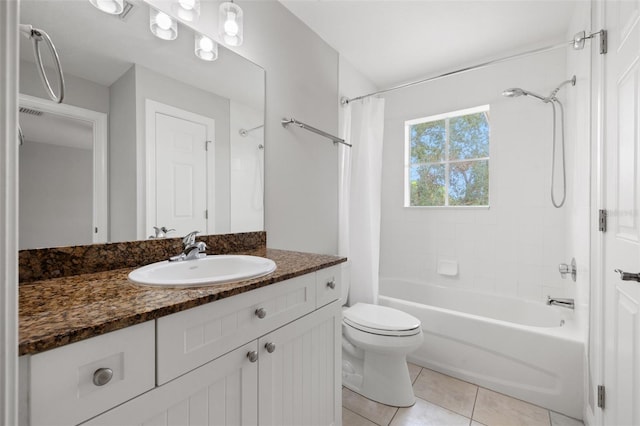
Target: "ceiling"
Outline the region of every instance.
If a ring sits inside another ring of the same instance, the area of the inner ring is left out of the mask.
[[[282,4],[318,34],[344,58],[380,88],[385,88],[510,54],[570,40],[567,36],[585,28],[568,28],[575,6],[584,0],[427,0],[279,0]]]

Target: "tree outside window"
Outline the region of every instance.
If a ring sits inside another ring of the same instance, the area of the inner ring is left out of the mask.
[[[404,122],[405,123],[405,206],[489,206],[489,105]]]

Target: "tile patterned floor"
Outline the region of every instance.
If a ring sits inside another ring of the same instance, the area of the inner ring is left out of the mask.
[[[474,426],[584,426],[582,422],[525,402],[439,373],[410,363],[409,370],[417,400],[414,406],[400,409],[371,401],[343,387],[343,426]]]

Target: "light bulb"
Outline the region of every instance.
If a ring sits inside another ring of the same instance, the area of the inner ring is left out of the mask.
[[[172,24],[172,20],[171,19],[168,15],[163,12],[159,12],[156,18],[156,22],[159,28],[163,30],[167,30],[171,28]]]
[[[199,44],[199,46],[202,51],[206,51],[208,52],[212,51],[213,47],[213,41],[209,38],[205,36],[204,36],[200,39]]]
[[[90,0],[90,2],[93,6],[106,13],[111,14],[117,15],[123,12],[124,8],[124,0]]]
[[[199,58],[206,61],[215,61],[218,57],[218,44],[216,43],[210,38],[202,34],[196,33],[195,38],[195,49],[194,54]]]
[[[180,6],[186,10],[191,10],[195,7],[196,1],[194,0],[178,0],[180,5]]]
[[[200,15],[200,0],[172,0],[173,2],[172,10],[173,10],[179,19],[190,22],[194,22],[197,21]]]
[[[227,16],[227,18],[224,24],[224,30],[225,34],[226,34],[233,37],[237,35],[239,30],[239,27],[236,21],[236,15],[235,13],[230,11]]]
[[[231,46],[240,46],[243,41],[243,10],[237,5],[230,1],[222,2],[219,8],[218,29],[219,35],[225,44]]]
[[[164,40],[173,40],[177,38],[178,32],[177,21],[164,12],[150,8],[150,31],[156,36]]]

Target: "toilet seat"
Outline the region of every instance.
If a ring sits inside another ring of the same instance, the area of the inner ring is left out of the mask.
[[[386,336],[412,336],[420,333],[421,329],[421,325],[420,320],[404,312],[391,308],[383,306],[361,303],[358,303],[343,311],[343,322],[347,325],[361,331],[368,333]]]

